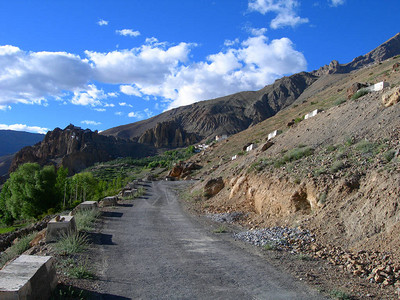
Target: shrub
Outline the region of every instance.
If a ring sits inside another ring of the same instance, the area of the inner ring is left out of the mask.
[[[274,164],[275,167],[279,167],[289,162],[295,161],[307,156],[311,155],[314,153],[314,149],[310,147],[304,146],[302,147],[298,147],[287,152],[281,159],[277,160]]]
[[[213,232],[216,233],[226,233],[227,231],[227,230],[226,226],[222,225],[221,226],[214,230]]]
[[[373,153],[373,152],[375,148],[375,144],[370,142],[367,140],[363,140],[361,141],[355,145],[356,150],[360,151],[361,153],[366,154]]]
[[[77,253],[82,252],[87,249],[89,243],[86,235],[78,232],[79,233],[71,233],[63,235],[59,241],[54,244],[54,248],[57,253],[61,255],[68,255]]]
[[[75,215],[75,219],[78,231],[90,231],[94,229],[94,224],[96,220],[100,215],[100,212],[96,209],[91,209],[89,210],[81,210],[77,211]]]
[[[322,192],[319,196],[318,202],[322,204],[324,204],[326,201],[327,196],[326,192]]]
[[[340,170],[345,168],[345,165],[343,161],[335,161],[332,165],[330,169],[332,173],[335,173]]]
[[[358,91],[354,94],[353,95],[351,98],[351,100],[355,100],[369,93],[369,91],[365,89],[362,89]]]
[[[70,267],[67,272],[68,276],[72,278],[83,279],[94,279],[95,277],[94,273],[89,270],[86,263],[84,264],[80,263],[79,262],[77,266]]]
[[[392,149],[387,151],[383,154],[383,156],[387,162],[389,162],[394,158],[396,151]]]
[[[335,102],[335,106],[336,104],[337,106],[346,102],[347,100],[345,98],[341,98],[339,99]]]
[[[269,243],[266,243],[263,247],[264,250],[269,251],[273,250],[277,250],[277,246],[273,243],[271,242],[267,242]]]

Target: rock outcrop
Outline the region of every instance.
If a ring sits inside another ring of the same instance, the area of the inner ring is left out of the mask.
[[[10,168],[10,172],[16,170],[19,165],[28,162],[36,162],[41,165],[52,164],[59,166],[63,166],[69,169],[70,175],[78,172],[92,165],[97,162],[102,162],[121,157],[129,156],[136,157],[142,157],[149,154],[151,150],[143,145],[134,142],[112,137],[107,137],[99,134],[88,129],[84,130],[73,125],[70,125],[64,129],[57,128],[47,133],[43,141],[33,146],[29,146],[22,149],[15,155]]]

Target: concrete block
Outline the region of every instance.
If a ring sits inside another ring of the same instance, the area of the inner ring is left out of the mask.
[[[231,160],[236,160],[237,159],[237,155],[234,155]]]
[[[268,140],[272,139],[273,138],[282,133],[282,131],[280,130],[276,130],[268,134]]]
[[[22,255],[4,267],[0,272],[0,299],[8,300],[33,299],[49,299],[52,291],[57,285],[57,280],[55,266],[55,259],[50,256],[40,256]]]
[[[47,224],[46,241],[47,242],[52,242],[57,241],[60,237],[61,236],[66,234],[70,232],[76,232],[77,230],[75,219],[73,216],[59,216],[55,218],[54,218]]]
[[[319,113],[323,111],[319,109],[315,109],[315,110],[305,115],[304,119],[308,119],[315,116]]]
[[[81,203],[78,206],[78,210],[85,210],[96,209],[98,208],[98,204],[97,201],[85,201]]]
[[[123,191],[123,192],[122,196],[125,197],[133,197],[137,191],[137,189],[133,189],[131,190],[127,190]]]
[[[112,196],[110,197],[106,197],[99,202],[99,207],[103,207],[116,206],[117,204],[118,197],[116,196]]]
[[[249,145],[246,149],[246,152],[252,151],[254,147],[254,144]]]

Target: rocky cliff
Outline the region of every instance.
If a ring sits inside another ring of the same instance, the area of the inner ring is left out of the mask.
[[[15,155],[10,168],[10,172],[14,171],[19,165],[28,162],[36,162],[42,165],[50,164],[61,165],[68,168],[71,174],[78,172],[92,165],[97,162],[101,162],[125,156],[142,157],[149,154],[151,149],[143,145],[133,142],[113,137],[109,137],[101,135],[88,129],[84,130],[73,125],[70,125],[64,129],[57,128],[47,133],[43,141],[33,146],[29,146],[22,149]]]

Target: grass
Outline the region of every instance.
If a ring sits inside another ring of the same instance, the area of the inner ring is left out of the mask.
[[[396,151],[392,149],[387,151],[383,154],[384,159],[388,162],[392,161],[393,157],[394,158]]]
[[[326,192],[322,192],[319,196],[318,202],[322,204],[323,204],[325,203],[327,198],[327,194]]]
[[[286,153],[281,159],[277,160],[274,164],[275,167],[279,167],[289,162],[295,161],[300,159],[304,157],[312,155],[314,153],[314,149],[310,147],[301,145],[303,146],[299,147],[298,147],[291,150]]]
[[[335,161],[332,165],[330,169],[331,172],[334,173],[339,172],[337,171],[341,170],[345,168],[345,163],[342,161]]]
[[[81,300],[85,299],[89,299],[89,295],[87,291],[71,286],[58,285],[57,287],[52,294],[50,299],[52,300],[73,299],[77,299]]]
[[[369,93],[369,91],[364,89],[362,89],[358,91],[354,94],[353,95],[351,98],[351,100],[355,100]]]
[[[305,254],[298,254],[297,257],[297,259],[304,261],[311,261],[314,259],[310,256]]]
[[[359,151],[364,154],[372,154],[374,151],[376,147],[376,146],[374,143],[370,142],[367,140],[362,140],[355,145],[355,149]]]
[[[94,273],[87,267],[87,263],[78,263],[78,265],[71,267],[67,270],[67,275],[72,278],[81,279],[94,279],[95,277]]]
[[[75,221],[77,226],[77,230],[80,231],[91,231],[94,229],[94,225],[96,220],[100,215],[100,212],[96,209],[92,209],[90,210],[82,210],[78,211],[75,215]]]
[[[216,233],[226,233],[227,231],[227,227],[223,225],[221,225],[221,226],[214,230],[213,232]]]
[[[89,244],[87,236],[83,233],[76,232],[78,233],[71,233],[63,235],[61,239],[57,242],[54,244],[54,248],[57,253],[61,255],[69,255],[74,254],[85,251],[87,248]]]
[[[263,248],[266,252],[267,251],[277,250],[277,246],[273,243],[270,242],[266,244],[263,246]]]
[[[36,236],[37,232],[35,232],[21,238],[21,239],[2,253],[0,260],[0,268],[1,268],[9,261],[17,257],[30,248],[29,244],[33,239]]]
[[[333,290],[330,292],[330,296],[336,298],[336,299],[345,300],[349,300],[353,298],[348,294],[347,293],[340,290]]]

